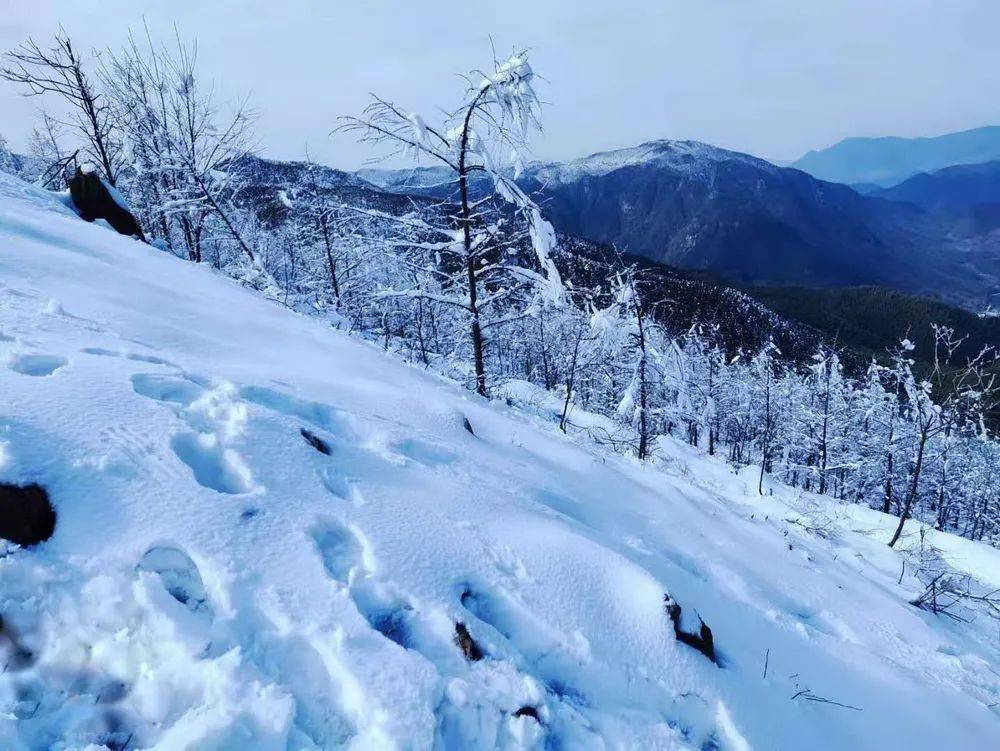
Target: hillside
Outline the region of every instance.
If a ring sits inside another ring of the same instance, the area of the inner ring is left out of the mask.
[[[346,204],[393,212],[407,211],[413,203],[409,197],[386,191],[355,174],[313,163],[279,161],[251,155],[244,155],[232,166],[239,185],[235,198],[238,204],[248,206],[269,226],[281,222],[291,214],[295,201],[306,198],[334,205]]]
[[[967,339],[957,353],[960,361],[979,352],[985,346],[1000,346],[1000,319],[979,317],[968,312],[933,300],[875,287],[852,287],[833,289],[758,286],[745,289],[747,293],[781,315],[814,327],[842,345],[856,350],[866,359],[872,355],[884,360],[887,351],[905,337],[916,345],[916,355],[926,367],[930,364],[934,347],[931,325],[949,326]]]
[[[792,165],[820,179],[845,183],[871,183],[884,187],[893,186],[921,172],[930,172],[953,165],[982,163],[1000,158],[1000,126],[988,126],[934,137],[912,138],[891,137],[869,138],[848,138],[826,149],[810,152]]]
[[[909,202],[927,210],[946,211],[961,211],[976,207],[1000,204],[1000,160],[979,164],[951,166],[929,173],[920,173],[894,186],[876,191],[871,194],[891,200]]]
[[[771,497],[750,495],[751,479],[664,438],[657,470],[557,432],[540,398],[529,413],[485,400],[253,294],[205,266],[189,264],[79,220],[49,195],[0,175],[0,340],[3,437],[0,482],[45,486],[58,515],[54,537],[33,549],[10,549],[0,561],[5,668],[0,683],[3,748],[256,749],[404,748],[885,749],[987,748],[1000,730],[995,623],[980,617],[965,624],[908,604],[924,587],[884,544],[892,519],[776,486]],[[931,531],[946,563],[994,585],[1000,584],[1000,562],[994,549]],[[711,624],[719,666],[675,638],[663,603],[666,592],[683,607],[682,629]]]

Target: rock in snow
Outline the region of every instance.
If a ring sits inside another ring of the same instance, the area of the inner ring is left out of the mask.
[[[982,618],[963,624],[909,605],[921,587],[884,543],[892,520],[857,507],[842,508],[783,491],[759,499],[749,479],[678,444],[665,445],[665,467],[643,465],[562,435],[540,407],[531,413],[481,399],[312,320],[271,304],[224,277],[75,219],[50,195],[0,175],[0,483],[45,487],[59,517],[52,539],[30,548],[11,547],[0,560],[1,747],[5,749],[494,749],[947,749],[996,747],[1000,726],[996,624]],[[1000,581],[999,551],[933,532],[949,563],[985,581]],[[684,632],[709,623],[720,667],[678,640],[663,601],[665,592],[683,606]],[[817,508],[827,521],[822,536],[797,522]]]

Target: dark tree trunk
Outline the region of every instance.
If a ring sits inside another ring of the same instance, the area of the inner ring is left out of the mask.
[[[919,444],[913,476],[903,509],[896,529],[889,543],[889,547],[893,547],[900,537],[905,524],[908,518],[917,493],[918,484],[922,466],[925,446],[928,439],[928,435],[925,431],[921,436]]]

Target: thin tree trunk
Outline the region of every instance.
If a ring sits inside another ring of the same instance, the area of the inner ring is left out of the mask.
[[[900,537],[905,524],[909,516],[917,492],[919,477],[921,472],[925,447],[928,437],[926,431],[921,434],[913,476],[912,480],[898,525],[889,543],[889,547],[893,547]]]
[[[341,295],[336,270],[335,263],[332,256],[331,244],[329,234],[327,219],[325,214],[321,214],[320,218],[320,222],[324,238],[325,250],[331,282],[336,299],[336,307],[339,311]]]
[[[639,369],[640,406],[639,417],[639,434],[638,457],[642,461],[647,457],[648,448],[647,395],[646,352],[645,335],[642,314],[637,302],[636,312],[639,335],[640,358]]]
[[[470,330],[473,350],[476,386],[476,392],[483,396],[487,396],[486,378],[484,360],[484,343],[477,300],[477,281],[474,258],[472,253],[471,212],[469,204],[466,160],[468,145],[469,128],[472,114],[486,89],[484,88],[471,103],[465,115],[459,157],[459,178],[461,209],[460,219],[462,226],[468,288],[468,299],[471,322]]]
[[[584,327],[583,323],[581,323],[575,342],[566,387],[566,394],[560,419],[560,429],[566,434],[566,426],[568,410],[570,404],[575,381],[575,376],[577,367],[579,350],[583,335]]]

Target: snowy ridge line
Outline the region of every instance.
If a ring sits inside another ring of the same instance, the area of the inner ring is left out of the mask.
[[[707,164],[725,161],[745,162],[770,171],[777,169],[774,165],[760,158],[710,145],[699,141],[660,139],[627,148],[598,152],[580,158],[559,162],[532,162],[525,167],[522,174],[534,177],[541,181],[571,182],[585,175],[603,175],[622,168],[646,165],[662,167],[681,172],[701,175],[705,173]],[[428,188],[455,181],[454,175],[441,168],[423,166],[397,169],[362,169],[356,173],[359,178],[386,189]]]
[[[662,139],[644,143],[634,147],[595,153],[579,159],[556,163],[532,165],[529,169],[538,179],[571,182],[585,175],[602,175],[627,167],[646,165],[663,167],[684,173],[704,175],[706,164],[727,161],[745,162],[773,172],[778,168],[765,160],[738,152],[731,151],[697,141]]]
[[[488,401],[264,299],[208,268],[180,261],[69,216],[45,193],[0,175],[0,482],[38,482],[48,489],[60,517],[49,542],[0,557],[0,615],[22,649],[14,661],[9,637],[1,644],[6,669],[0,677],[0,744],[5,748],[214,749],[795,749],[988,748],[999,728],[995,624],[980,617],[962,624],[911,606],[924,584],[883,541],[849,531],[858,520],[817,525],[817,517],[860,512],[776,485],[773,496],[757,497],[753,479],[668,438],[659,442],[657,468],[561,435],[550,419]],[[663,598],[667,594],[683,605],[683,630],[694,632],[700,616],[712,629],[722,668],[675,639]],[[995,550],[939,532],[936,544],[954,544],[981,579],[1000,570]],[[786,519],[809,502],[811,529]],[[459,622],[481,656],[463,642]],[[804,696],[861,708],[857,712]]]

